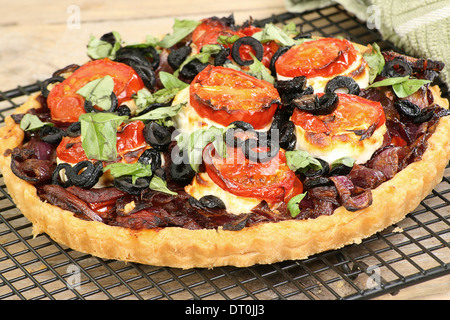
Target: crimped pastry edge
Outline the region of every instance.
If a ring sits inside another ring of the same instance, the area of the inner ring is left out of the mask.
[[[5,127],[0,128],[0,168],[9,193],[19,209],[33,225],[33,236],[45,232],[54,240],[75,250],[103,258],[140,263],[157,266],[166,266],[186,269],[195,267],[208,268],[229,265],[243,267],[258,264],[268,264],[285,260],[304,259],[314,254],[356,243],[382,230],[403,219],[405,215],[414,210],[419,204],[441,180],[450,156],[450,139],[448,134],[450,127],[450,116],[441,118],[435,132],[428,140],[428,146],[421,160],[411,164],[388,181],[373,190],[373,204],[368,208],[351,213],[342,207],[337,208],[332,216],[321,216],[315,219],[286,221],[274,223],[262,223],[239,231],[213,230],[191,230],[175,227],[168,227],[161,230],[133,230],[121,227],[111,226],[95,221],[87,221],[74,217],[73,213],[41,201],[37,195],[35,187],[14,175],[10,168],[10,157],[3,156],[4,151],[20,145],[23,139],[23,132],[9,116],[5,121]],[[23,105],[17,109],[18,114],[38,105],[35,94]],[[434,96],[439,96],[436,86]]]

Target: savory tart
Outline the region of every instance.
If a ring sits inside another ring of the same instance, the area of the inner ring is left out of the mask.
[[[77,250],[104,258],[154,265],[184,268],[232,265],[243,266],[272,263],[289,259],[303,259],[311,255],[361,241],[401,220],[421,202],[440,181],[450,158],[450,119],[447,100],[442,98],[439,88],[432,83],[444,66],[441,62],[410,57],[392,52],[381,52],[376,44],[366,46],[335,38],[313,38],[298,31],[295,25],[255,27],[250,20],[238,27],[232,16],[223,18],[212,17],[198,21],[176,19],[173,32],[161,38],[148,36],[143,44],[125,44],[116,31],[88,40],[88,62],[59,69],[42,83],[42,90],[17,109],[0,130],[0,168],[9,192],[20,210],[33,224],[33,234],[46,233],[56,241]]]

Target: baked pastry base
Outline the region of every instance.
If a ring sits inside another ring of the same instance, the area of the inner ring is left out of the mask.
[[[0,129],[0,170],[3,174],[8,191],[19,209],[33,223],[33,236],[45,232],[54,240],[75,250],[103,258],[120,260],[158,266],[167,266],[187,269],[195,267],[208,268],[229,265],[243,267],[258,264],[268,264],[285,260],[303,259],[317,253],[360,242],[364,238],[368,237],[403,219],[405,215],[414,210],[441,180],[450,156],[450,116],[441,118],[435,132],[428,140],[428,146],[421,160],[411,164],[388,181],[373,190],[373,204],[368,208],[354,212],[347,211],[344,207],[337,208],[332,216],[321,216],[315,219],[286,221],[275,223],[263,223],[237,231],[215,230],[191,230],[175,227],[170,227],[159,230],[135,230],[107,225],[96,221],[87,221],[74,217],[73,213],[41,201],[37,195],[35,187],[14,175],[10,168],[10,158],[3,155],[5,150],[21,145],[24,136],[23,132],[11,118],[5,119],[5,126]],[[31,108],[40,106],[34,95],[15,112],[22,113]],[[448,102],[443,99],[442,104],[448,108]]]

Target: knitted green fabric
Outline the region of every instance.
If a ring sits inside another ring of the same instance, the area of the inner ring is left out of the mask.
[[[285,0],[286,9],[291,12],[302,12],[320,8],[335,4],[341,4],[345,9],[354,14],[360,19],[367,22],[368,27],[377,27],[384,39],[390,42],[410,55],[413,56],[443,61],[446,65],[441,73],[442,79],[448,83],[450,82],[450,0],[334,0]]]

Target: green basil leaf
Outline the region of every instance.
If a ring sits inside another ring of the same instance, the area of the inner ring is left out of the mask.
[[[432,81],[420,79],[409,79],[404,82],[396,84],[395,83],[392,87],[394,91],[399,98],[404,98],[414,93],[420,89],[424,84],[429,83]]]
[[[286,154],[286,159],[288,167],[293,171],[301,170],[301,172],[305,172],[311,169],[315,171],[322,169],[321,163],[307,152],[303,150],[295,150],[291,151],[286,151],[285,156]]]
[[[167,72],[162,71],[158,73],[160,74],[159,75],[161,82],[166,89],[175,89],[173,88],[183,89],[189,86],[190,85],[186,83],[178,79],[178,78]]]
[[[240,38],[238,35],[227,36],[225,35],[219,35],[217,39],[217,43],[221,44],[225,46],[233,44]]]
[[[177,193],[172,191],[169,189],[168,189],[166,181],[165,181],[161,178],[155,175],[152,177],[149,188],[153,190],[158,191],[171,195],[177,195]]]
[[[188,153],[189,161],[191,166],[194,171],[198,172],[199,167],[202,162],[202,158],[203,150],[209,143],[213,143],[217,153],[225,159],[227,156],[227,149],[223,137],[224,133],[230,128],[234,127],[234,124],[224,128],[218,128],[214,126],[207,128],[198,129],[191,133],[182,132],[175,137],[179,148],[187,151]]]
[[[258,79],[266,81],[273,84],[275,83],[275,78],[272,76],[270,71],[266,68],[264,64],[260,61],[250,52],[249,53],[251,57],[252,57],[254,62],[250,65],[249,64],[249,69],[247,73],[253,76]]]
[[[369,54],[369,53],[364,54],[363,56],[365,60],[368,64],[370,69],[369,70],[369,83],[372,83],[376,77],[378,75],[381,73],[385,65],[385,60],[383,56],[377,43],[373,43],[372,45],[373,51],[372,49],[373,52]]]
[[[117,151],[116,147],[117,141],[117,128],[124,120],[128,118],[127,116],[121,116],[111,113],[88,113],[80,115],[79,119],[81,127],[82,146],[88,159],[95,159],[105,161],[115,161],[117,157]]]
[[[296,41],[291,38],[287,33],[273,24],[271,23],[267,23],[269,24],[266,24],[263,30],[252,35],[254,36],[251,36],[263,43],[270,41],[275,41],[279,42],[282,46],[291,46],[296,44]]]
[[[116,52],[120,49],[122,40],[120,34],[115,31],[111,31],[116,40],[114,46],[108,42],[98,39],[93,36],[90,37],[87,48],[87,55],[93,59],[99,59],[108,58],[112,60],[116,59]]]
[[[130,121],[140,120],[143,121],[156,120],[165,119],[169,117],[173,117],[177,115],[180,111],[181,109],[186,103],[181,103],[175,105],[164,107],[160,107],[155,109],[136,117],[130,119]]]
[[[353,167],[354,163],[355,165],[356,160],[350,157],[344,157],[339,159],[338,159],[333,162],[330,166],[330,170],[336,167],[336,166],[341,164],[346,166],[349,167]]]
[[[287,207],[290,213],[291,217],[295,218],[300,212],[301,211],[299,207],[300,202],[302,201],[305,196],[306,196],[307,192],[304,193],[300,194],[299,194],[295,196],[290,199],[287,205]]]
[[[148,89],[144,88],[137,92],[137,93],[134,97],[134,101],[137,107],[137,113],[139,114],[149,106],[156,103],[161,104],[166,104],[170,103],[181,89],[179,88],[169,88],[171,89],[164,88],[159,90],[152,94]]]
[[[133,163],[122,163],[113,163],[106,166],[103,170],[105,172],[109,170],[111,175],[116,178],[123,176],[132,176],[132,181],[135,182],[137,178],[146,177],[151,177],[153,174],[150,164],[146,165],[139,162]]]
[[[299,33],[297,29],[297,25],[293,22],[290,22],[282,27],[282,31],[286,34],[290,36],[295,36]]]
[[[37,115],[34,115],[26,113],[22,118],[20,122],[20,128],[24,131],[32,131],[37,130],[45,126],[54,126],[54,124],[49,122],[42,122]]]
[[[111,94],[114,88],[114,82],[112,77],[107,74],[104,78],[99,78],[89,82],[77,91],[77,93],[84,97],[88,101],[104,110],[110,109],[111,105]]]
[[[396,84],[401,83],[409,79],[409,76],[404,76],[406,77],[395,77],[389,78],[379,81],[375,82],[368,86],[368,88],[374,87],[391,86]]]
[[[197,26],[201,24],[201,21],[193,20],[183,20],[175,19],[175,22],[173,26],[173,34],[168,34],[157,44],[164,48],[169,48],[185,38],[187,36],[194,31]]]

